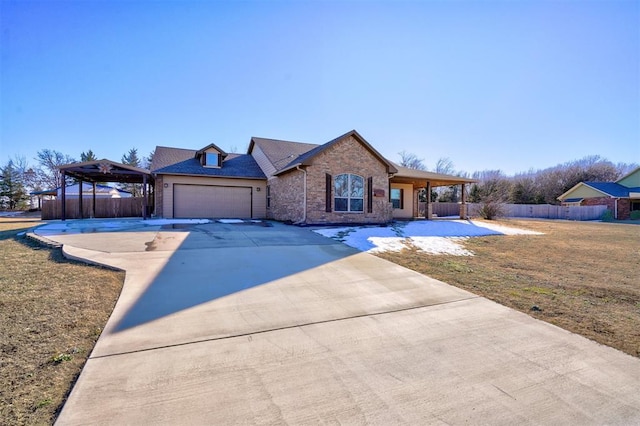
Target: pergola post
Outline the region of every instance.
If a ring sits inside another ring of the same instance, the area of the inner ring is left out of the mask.
[[[431,201],[431,182],[427,180],[425,189],[426,193],[425,215],[426,220],[430,220],[432,219],[433,211],[432,212],[433,207]]]
[[[143,174],[143,184],[142,188],[143,194],[143,220],[147,220],[147,203],[148,205],[147,198],[147,178],[146,174]]]
[[[466,197],[465,190],[465,184],[461,184],[461,195],[460,214],[460,218],[462,219],[466,219],[468,218],[467,211]]]
[[[82,219],[84,218],[83,211],[83,181],[81,178],[78,182],[79,188],[79,198],[78,202],[79,210],[79,218]]]
[[[62,202],[61,209],[61,220],[64,221],[66,220],[66,176],[64,171],[61,171],[61,180],[62,184],[61,189]]]
[[[93,211],[92,217],[95,218],[96,216],[96,183],[94,180],[92,183],[92,203],[92,213]]]

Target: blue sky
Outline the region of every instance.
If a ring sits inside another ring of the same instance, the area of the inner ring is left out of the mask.
[[[118,161],[132,146],[145,156],[157,145],[198,149],[212,142],[224,149],[244,151],[252,135],[320,144],[354,128],[391,161],[398,161],[400,150],[415,153],[432,169],[439,158],[450,157],[458,171],[500,169],[508,174],[551,166],[588,155],[600,155],[616,162],[640,162],[640,1],[418,1],[414,2],[334,1],[194,1],[81,1],[1,1],[1,92],[0,164],[17,155],[32,162],[38,149],[51,148],[77,158],[90,148],[100,157]]]

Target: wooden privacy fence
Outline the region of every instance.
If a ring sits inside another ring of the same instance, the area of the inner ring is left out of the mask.
[[[92,198],[83,198],[83,218],[89,218],[93,217],[98,218],[143,217],[143,197],[131,197],[129,198],[96,198],[95,217],[93,211],[93,202]],[[62,203],[60,199],[54,200],[43,200],[42,209],[42,220],[61,219],[62,213]],[[66,219],[76,219],[80,218],[79,211],[79,199],[66,199]]]
[[[502,204],[503,212],[505,217],[560,219],[571,220],[599,220],[608,207],[599,205],[595,206],[560,206],[545,204]],[[460,212],[460,204],[456,203],[447,203],[435,202],[432,209],[433,213],[439,217],[454,216],[458,216]],[[479,216],[478,212],[482,204],[478,203],[467,203],[468,216]],[[424,216],[425,203],[421,202],[419,206],[420,210],[420,215]]]

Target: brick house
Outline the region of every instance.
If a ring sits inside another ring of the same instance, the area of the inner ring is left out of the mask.
[[[581,205],[585,206],[604,205],[613,213],[615,219],[624,220],[629,219],[632,211],[640,211],[640,166],[630,173],[624,176],[615,182],[581,182],[557,198],[564,205]]]
[[[409,169],[396,165],[383,156],[356,131],[352,130],[322,145],[252,137],[246,154],[228,154],[214,144],[195,150],[158,146],[150,168],[156,183],[155,212],[157,216],[170,218],[189,217],[219,218],[223,217],[264,218],[303,224],[352,223],[386,223],[396,218],[410,218],[418,215],[418,191],[423,188],[447,185],[465,185],[474,181],[470,179]],[[466,216],[464,202],[461,206],[461,216]],[[425,215],[430,218],[430,208]]]

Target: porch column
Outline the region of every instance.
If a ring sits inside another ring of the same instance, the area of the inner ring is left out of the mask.
[[[94,219],[96,216],[96,181],[92,182],[92,210],[93,214],[92,215]]]
[[[64,171],[61,171],[61,180],[62,184],[61,189],[61,199],[62,197],[61,203],[62,201],[61,210],[61,220],[64,221],[66,220],[66,176]]]
[[[142,188],[143,196],[143,220],[147,220],[147,175],[143,173],[143,184]]]
[[[466,197],[465,190],[465,184],[461,184],[461,197],[460,214],[460,218],[462,219],[466,219],[468,218],[467,211]]]
[[[79,188],[79,199],[78,203],[79,209],[79,218],[81,219],[85,218],[83,216],[83,182],[81,178],[78,182]]]
[[[425,189],[426,193],[425,215],[426,220],[431,220],[432,218],[432,213],[433,215],[432,209],[433,209],[431,201],[431,182],[427,180]]]

